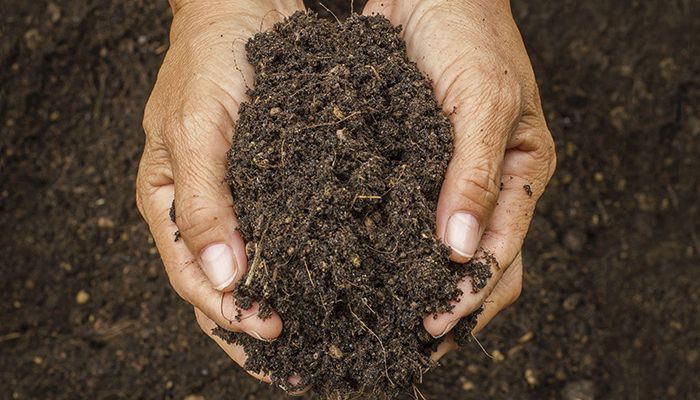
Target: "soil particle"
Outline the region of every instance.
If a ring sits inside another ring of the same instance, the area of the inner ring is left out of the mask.
[[[231,151],[228,178],[243,236],[248,244],[251,269],[234,293],[240,305],[260,304],[259,315],[264,318],[277,311],[286,325],[280,337],[272,343],[260,342],[246,335],[216,330],[223,339],[243,345],[249,357],[245,368],[271,374],[275,384],[291,390],[310,385],[322,396],[343,397],[363,389],[392,398],[410,388],[432,364],[428,356],[438,343],[422,328],[423,315],[451,310],[450,302],[461,295],[456,282],[469,274],[477,291],[485,286],[493,256],[462,265],[448,262],[449,250],[435,236],[435,209],[441,183],[451,154],[452,140],[451,125],[434,98],[430,83],[407,58],[400,31],[383,18],[354,16],[340,24],[318,19],[315,14],[297,13],[268,32],[255,35],[246,46],[249,61],[256,68],[256,86],[249,94],[251,101],[242,105]],[[468,343],[477,314],[463,320],[454,330],[457,343]],[[303,379],[295,388],[289,388],[288,377],[299,374]]]

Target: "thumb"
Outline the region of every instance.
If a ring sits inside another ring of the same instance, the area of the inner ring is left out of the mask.
[[[206,114],[193,114],[185,115],[173,134],[173,139],[170,145],[175,189],[175,221],[181,236],[192,254],[196,256],[203,271],[215,289],[222,291],[230,291],[247,269],[247,264],[244,244],[240,234],[236,231],[237,221],[234,213],[232,197],[228,186],[225,181],[227,162],[226,154],[231,145],[230,138],[233,124],[225,109],[221,108]]]
[[[450,113],[455,130],[454,141],[454,153],[446,172],[437,207],[437,234],[452,250],[451,259],[456,262],[466,262],[473,257],[477,250],[486,226],[499,196],[502,167],[506,145],[515,126],[520,112],[516,96],[510,96],[510,92],[499,87],[499,81],[488,78],[475,79],[482,84],[474,85],[474,81],[465,82],[465,78],[457,76],[455,82],[443,93],[443,110]],[[441,93],[441,82],[437,82],[437,94]]]

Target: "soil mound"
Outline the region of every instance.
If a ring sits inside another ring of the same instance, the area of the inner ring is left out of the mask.
[[[299,13],[250,39],[246,47],[250,63],[255,67],[256,81],[248,103],[242,104],[231,151],[228,179],[249,257],[249,271],[236,290],[237,300],[245,305],[258,300],[263,318],[274,308],[284,320],[283,334],[273,343],[260,342],[246,335],[216,330],[226,340],[244,345],[249,357],[245,368],[270,373],[275,383],[288,390],[310,385],[323,396],[342,397],[364,388],[392,396],[413,385],[432,364],[429,357],[437,342],[422,327],[423,315],[450,310],[450,301],[462,294],[455,284],[466,275],[475,276],[477,282],[484,282],[489,270],[478,260],[463,266],[448,261],[449,251],[435,236],[435,210],[440,187],[452,150],[451,124],[434,97],[430,83],[408,59],[400,31],[381,16],[354,16],[341,23],[319,19],[314,13]],[[463,320],[455,330],[462,339],[468,338],[476,316]],[[287,377],[300,375],[302,383],[292,388]]]

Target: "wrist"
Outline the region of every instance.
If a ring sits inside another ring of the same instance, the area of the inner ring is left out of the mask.
[[[180,36],[191,37],[196,37],[200,34],[206,34],[214,30],[223,33],[230,33],[234,32],[242,37],[247,37],[259,31],[264,29],[299,10],[304,10],[303,0],[169,0],[173,13],[173,20],[171,30],[171,43],[175,42]]]
[[[303,0],[168,0],[174,16],[179,14],[184,10],[196,10],[197,14],[213,16],[229,13],[235,11],[239,12],[244,11],[248,12],[262,9],[269,10],[276,10],[282,12],[288,11],[290,16],[295,11],[304,9]]]
[[[434,7],[439,3],[443,5],[446,9],[459,12],[459,11],[472,12],[480,10],[489,12],[490,13],[502,13],[504,12],[511,13],[511,7],[510,0],[462,0],[457,2],[450,0],[423,0],[415,4],[414,9],[415,10],[421,2],[423,6]],[[399,3],[404,0],[395,0]]]

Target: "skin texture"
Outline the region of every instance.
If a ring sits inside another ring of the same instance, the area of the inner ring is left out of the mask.
[[[409,56],[433,82],[435,94],[455,127],[455,151],[444,181],[438,205],[436,234],[453,248],[451,259],[461,263],[488,250],[498,262],[486,287],[475,295],[467,278],[460,286],[465,293],[450,314],[425,316],[424,326],[431,335],[446,339],[432,358],[437,359],[455,347],[448,333],[457,321],[484,304],[485,308],[475,330],[481,330],[497,313],[517,299],[522,286],[522,245],[537,202],[554,171],[556,163],[553,141],[544,120],[534,74],[507,1],[499,0],[369,0],[364,14],[382,13],[395,25],[402,25]],[[170,45],[145,111],[144,122],[146,141],[137,179],[137,204],[156,242],[172,286],[181,297],[193,305],[199,325],[209,337],[214,324],[264,340],[272,340],[282,331],[282,322],[277,314],[265,322],[255,316],[255,309],[244,311],[240,322],[234,318],[240,310],[224,299],[248,269],[243,241],[234,230],[237,224],[230,191],[224,180],[227,152],[240,103],[246,100],[246,87],[254,82],[252,67],[246,61],[244,43],[255,33],[304,8],[301,1],[281,0],[233,0],[215,1],[170,2],[174,12]],[[237,364],[244,365],[245,355],[241,348],[212,337]],[[170,220],[169,211],[174,197],[177,214],[176,224]],[[174,243],[174,232],[179,229],[182,239]],[[269,377],[252,373],[254,377],[269,382]]]

